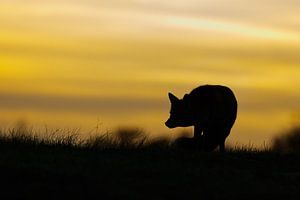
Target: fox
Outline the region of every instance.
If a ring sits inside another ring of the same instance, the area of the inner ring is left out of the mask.
[[[236,120],[238,105],[237,100],[233,92],[229,87],[220,85],[202,85],[192,90],[189,94],[185,94],[183,98],[180,99],[170,92],[168,94],[171,105],[170,114],[170,118],[164,123],[168,128],[185,127],[194,126],[194,133],[193,140],[184,139],[189,142],[193,145],[196,144],[197,148],[203,151],[214,151],[218,146],[220,152],[225,152],[225,141],[229,134]]]

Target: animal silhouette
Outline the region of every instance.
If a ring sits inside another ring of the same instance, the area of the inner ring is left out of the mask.
[[[232,91],[228,87],[219,85],[203,85],[191,91],[190,94],[185,94],[183,99],[179,99],[171,93],[169,93],[169,97],[171,104],[170,118],[165,123],[166,126],[170,128],[194,126],[194,141],[190,144],[197,144],[201,150],[208,151],[212,151],[218,147],[220,151],[225,151],[225,141],[230,132],[233,125],[236,119],[237,113],[237,101]]]

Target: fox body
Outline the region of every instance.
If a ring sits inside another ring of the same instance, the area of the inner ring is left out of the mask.
[[[169,97],[171,104],[170,118],[166,121],[165,125],[170,128],[194,126],[194,139],[193,144],[198,144],[199,148],[205,151],[213,151],[218,145],[221,151],[225,151],[225,140],[229,134],[237,116],[237,101],[232,91],[228,87],[217,85],[204,85],[192,90],[190,94],[184,95],[183,99],[179,99],[171,93],[169,93]]]

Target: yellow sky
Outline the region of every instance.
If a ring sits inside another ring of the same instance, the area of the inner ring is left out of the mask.
[[[175,132],[164,127],[163,123],[168,116],[169,105],[166,93],[172,91],[181,96],[199,85],[206,84],[222,84],[230,86],[235,92],[239,102],[239,117],[230,138],[232,142],[263,144],[279,131],[289,126],[294,113],[299,112],[300,92],[300,27],[299,2],[290,0],[263,1],[217,0],[176,0],[172,1],[120,0],[101,1],[89,0],[2,1],[0,5],[0,105],[1,112],[0,125],[7,126],[21,118],[25,118],[31,123],[37,126],[47,124],[51,126],[66,127],[78,126],[86,128],[92,127],[100,120],[104,127],[109,129],[121,125],[131,125],[143,127],[152,134]]]

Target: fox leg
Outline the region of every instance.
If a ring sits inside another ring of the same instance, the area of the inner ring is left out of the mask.
[[[202,130],[203,132],[202,126],[199,125],[195,125],[194,128],[194,138],[196,139],[200,139],[202,135]]]
[[[218,127],[212,126],[208,128],[207,128],[204,130],[202,138],[203,142],[203,150],[209,152],[213,151],[214,150],[219,146],[219,148],[221,152],[224,148],[224,145],[225,139],[221,139],[220,135],[219,137],[220,131],[220,130]]]
[[[203,130],[202,126],[198,125],[195,125],[194,128],[194,138],[193,136],[194,142],[196,149],[202,150],[203,148],[203,136],[202,134]]]
[[[221,142],[220,140],[219,147],[219,151],[221,152],[225,152],[225,140],[224,138]]]
[[[224,152],[226,151],[225,147],[225,143],[226,137],[230,134],[231,128],[226,128],[225,131],[222,132],[225,133],[220,135],[222,135],[220,140],[219,141],[219,150],[220,152]]]

